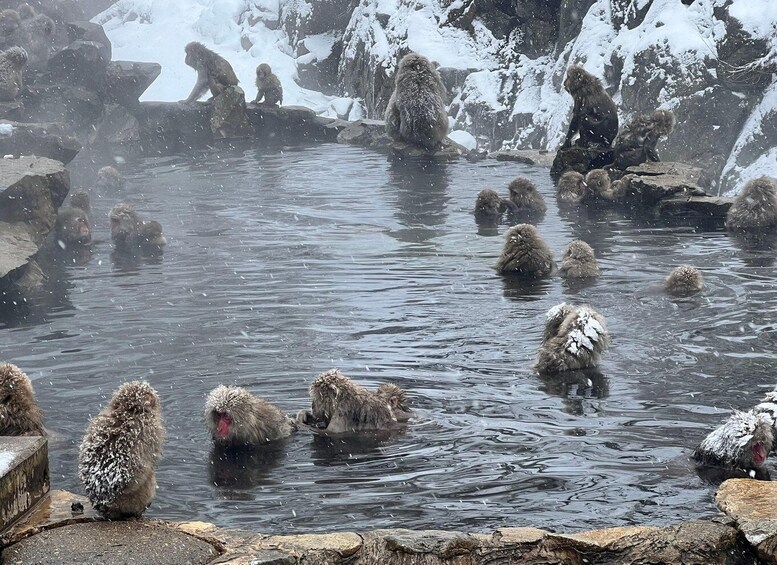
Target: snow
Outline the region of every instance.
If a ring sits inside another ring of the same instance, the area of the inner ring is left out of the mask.
[[[729,10],[729,14],[738,20],[742,25],[744,30],[753,35],[761,37],[767,37],[771,34],[777,33],[777,27],[774,22],[777,22],[777,3],[772,0],[738,0],[733,3]]]
[[[477,148],[477,141],[474,136],[467,132],[462,130],[454,130],[449,133],[448,137],[455,142],[461,145],[469,150],[473,150]]]
[[[14,126],[11,124],[0,124],[0,136],[6,136],[4,137],[10,136],[13,134],[14,130]]]
[[[0,451],[0,476],[4,475],[9,469],[14,460],[15,456],[14,452],[4,451]]]

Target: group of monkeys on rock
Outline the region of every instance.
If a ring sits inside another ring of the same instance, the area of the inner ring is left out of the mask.
[[[35,8],[24,2],[15,9],[5,9],[0,11],[0,67],[0,101],[6,102],[15,100],[21,93],[24,83],[23,77],[25,67],[40,68],[46,65],[53,42],[56,24],[48,15],[36,13]]]

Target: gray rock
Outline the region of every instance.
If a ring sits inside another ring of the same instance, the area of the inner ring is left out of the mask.
[[[265,104],[252,104],[247,105],[247,112],[248,118],[254,129],[255,135],[261,140],[282,143],[297,143],[310,140],[320,140],[333,137],[332,131],[326,131],[326,124],[311,109],[299,106],[285,106],[281,107]]]
[[[140,126],[137,119],[126,107],[117,105],[106,106],[105,117],[95,132],[90,138],[91,143],[119,145],[137,144],[140,140]]]
[[[19,268],[27,264],[39,248],[28,225],[24,222],[16,222],[12,223],[0,221],[0,247],[3,251],[0,255],[0,279]]]
[[[0,124],[7,124],[13,127],[11,135],[0,135],[0,157],[7,155],[21,156],[26,155],[35,155],[56,160],[66,164],[73,160],[81,149],[81,144],[73,137],[66,133],[61,123],[21,123],[5,120],[0,120]]]
[[[96,92],[81,86],[63,83],[55,84],[36,84],[27,87],[22,96],[24,107],[24,121],[41,122],[56,122],[67,124],[68,129],[74,133],[81,133],[88,130],[102,119],[105,107],[100,95]]]
[[[175,152],[203,146],[211,142],[213,138],[210,121],[212,106],[205,102],[141,102],[135,115],[139,123],[141,143],[146,151],[165,153]]]
[[[124,61],[113,61],[108,64],[106,71],[107,75],[106,96],[108,102],[120,104],[130,109],[137,108],[139,98],[158,77],[161,72],[161,65],[157,63],[148,63]]]
[[[500,150],[493,152],[488,155],[490,158],[494,158],[498,161],[509,161],[532,165],[536,165],[550,168],[556,156],[556,152],[540,150],[525,149],[527,150]]]
[[[729,198],[708,196],[694,196],[685,195],[671,198],[660,201],[658,210],[660,215],[669,217],[680,218],[704,218],[715,219],[723,222],[734,199]]]
[[[386,148],[390,145],[392,141],[385,131],[385,122],[380,120],[358,120],[340,132],[337,138],[338,143],[361,146],[363,147]]]
[[[95,42],[101,46],[103,58],[107,61],[111,61],[112,57],[112,45],[101,25],[87,21],[71,21],[66,24],[68,37],[70,42],[79,41],[77,40]]]
[[[68,46],[51,56],[48,62],[48,68],[53,82],[61,81],[68,85],[78,85],[95,92],[104,93],[106,86],[106,70],[111,58],[106,58],[106,51],[104,45],[95,41],[75,40]]]

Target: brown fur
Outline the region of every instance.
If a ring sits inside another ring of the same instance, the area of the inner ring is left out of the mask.
[[[5,38],[13,34],[20,28],[22,21],[20,15],[17,11],[10,9],[7,9],[0,11],[0,35]]]
[[[256,80],[257,94],[254,102],[259,103],[263,100],[265,104],[276,105],[282,105],[283,91],[281,83],[277,76],[273,73],[270,65],[263,63],[256,67]]]
[[[550,275],[554,266],[554,261],[550,249],[540,235],[535,227],[530,224],[519,224],[509,229],[506,234],[506,240],[503,251],[495,266],[496,270],[503,274],[512,274],[535,278],[540,278]]]
[[[57,219],[55,223],[55,236],[59,244],[65,247],[76,245],[85,245],[91,243],[91,230],[87,212],[82,209],[74,206],[61,208],[58,212]]]
[[[124,188],[126,183],[124,178],[120,172],[113,166],[104,166],[97,171],[96,179],[96,183],[99,188],[111,191],[118,191]]]
[[[502,215],[503,211],[503,206],[502,199],[497,192],[491,189],[483,189],[478,193],[474,211],[476,222],[498,222]]]
[[[263,399],[253,395],[241,387],[221,385],[209,394],[205,404],[205,421],[214,442],[221,445],[236,446],[260,445],[289,436],[296,428],[295,424],[277,407]],[[226,416],[228,420],[225,436],[219,433],[219,425]]]
[[[156,221],[143,222],[131,204],[127,203],[119,203],[113,207],[109,213],[111,224],[111,235],[116,248],[127,249],[139,248],[145,252],[153,252],[160,251],[167,243],[162,231],[162,225]]]
[[[190,42],[185,48],[186,55],[185,63],[196,70],[198,74],[197,80],[186,102],[192,102],[197,100],[209,89],[213,97],[219,96],[227,87],[238,85],[238,80],[231,66],[227,60],[198,42]]]
[[[736,197],[727,214],[726,223],[727,229],[740,231],[772,229],[777,225],[777,179],[765,176],[747,182]]]
[[[159,250],[166,245],[167,241],[162,232],[162,227],[159,222],[153,220],[144,222],[139,226],[138,241],[140,246],[149,250]]]
[[[596,198],[613,202],[621,202],[625,197],[625,184],[620,182],[613,183],[607,171],[603,169],[595,169],[588,172],[585,178],[585,183],[587,187],[587,193],[592,198]]]
[[[571,147],[574,135],[579,134],[576,145],[583,147],[602,147],[609,148],[618,132],[618,124],[617,109],[611,98],[606,92],[600,80],[578,65],[569,66],[563,85],[574,99],[573,116],[562,148]]]
[[[373,392],[355,383],[335,368],[318,375],[310,387],[311,409],[309,413],[300,413],[299,419],[306,423],[320,424],[328,433],[343,433],[385,429],[396,423],[401,418],[409,417],[404,392],[398,387],[381,389],[377,392]],[[393,405],[397,406],[397,414],[393,409]]]
[[[544,214],[547,209],[545,202],[541,194],[537,190],[535,184],[528,179],[522,177],[518,177],[511,182],[508,187],[509,193],[509,199],[515,206],[511,208],[511,212],[519,213],[523,212],[540,214]]]
[[[410,410],[406,392],[398,386],[390,383],[386,383],[379,386],[376,392],[377,395],[385,400],[389,405],[397,421],[402,422],[408,421],[412,416],[412,411]]]
[[[19,368],[11,363],[0,364],[0,436],[46,436],[47,434],[44,428],[40,409],[37,404],[30,378]]]
[[[597,366],[601,355],[609,346],[609,336],[603,317],[589,306],[575,306],[563,303],[548,310],[543,340],[535,366],[538,372],[546,374],[589,368]]]
[[[36,13],[34,9],[30,4],[25,3],[18,6],[17,10],[19,15],[21,19],[26,20],[31,19],[35,17]]]
[[[391,138],[424,148],[429,151],[437,150],[448,134],[448,118],[445,107],[446,92],[438,71],[426,57],[415,53],[408,53],[399,63],[395,79],[395,88],[390,98],[385,114],[386,132]]]
[[[574,171],[567,171],[559,179],[557,187],[557,198],[561,204],[578,204],[584,201],[590,194],[585,181],[585,177],[581,173]]]
[[[118,388],[111,400],[89,423],[79,449],[79,476],[95,509],[109,519],[120,519],[130,517],[139,517],[150,504],[156,492],[155,469],[160,456],[164,436],[159,399],[155,390],[145,382],[133,381]]]
[[[27,53],[23,48],[16,46],[8,49],[0,53],[0,101],[13,101],[19,96],[23,88],[23,70],[27,63],[28,57]]]
[[[80,210],[84,211],[87,215],[91,214],[91,208],[90,199],[87,193],[82,191],[79,191],[72,194],[70,199],[70,203],[71,207],[80,209]]]
[[[657,144],[661,137],[669,135],[674,130],[675,120],[673,112],[666,110],[656,110],[650,115],[640,116],[624,128],[619,134],[615,142],[614,151],[614,167],[623,170],[630,166],[637,165],[646,162],[655,162],[660,161],[656,148]]]
[[[682,265],[674,269],[665,280],[665,288],[668,293],[676,295],[686,295],[701,291],[703,288],[703,278],[701,272],[695,267],[687,265]]]
[[[590,278],[599,276],[599,270],[593,249],[585,242],[581,240],[575,240],[568,245],[565,251],[560,269],[561,275],[568,278]]]

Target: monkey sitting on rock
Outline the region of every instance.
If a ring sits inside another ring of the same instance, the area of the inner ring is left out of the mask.
[[[437,69],[426,57],[415,53],[409,53],[403,57],[399,63],[395,79],[395,88],[390,98],[385,114],[386,132],[393,140],[402,141],[432,151],[439,149],[448,132],[448,118],[445,108],[446,91]]]
[[[35,398],[32,384],[28,376],[18,367],[9,363],[0,364],[0,436],[47,436],[42,421],[42,415]]]
[[[765,176],[748,181],[735,198],[727,214],[726,225],[729,230],[736,231],[751,231],[774,229],[777,225],[777,179]]]
[[[375,393],[355,383],[337,369],[332,369],[318,375],[309,388],[311,403],[311,411],[300,411],[297,417],[299,423],[321,429],[327,433],[334,434],[386,429],[400,422],[406,422],[412,415],[407,403],[405,391],[396,385],[386,384],[380,386]]]
[[[186,102],[193,102],[197,100],[209,89],[213,97],[219,96],[226,88],[238,85],[238,80],[231,66],[227,60],[198,42],[191,42],[185,46],[185,64],[197,70],[197,80]]]
[[[614,167],[621,170],[647,162],[658,162],[660,159],[656,150],[656,146],[661,137],[667,136],[673,131],[675,123],[675,115],[669,110],[656,110],[652,114],[640,116],[628,125],[619,133],[614,146]]]
[[[291,435],[296,429],[296,424],[277,407],[263,399],[253,395],[242,387],[221,385],[212,391],[207,398],[205,405],[205,420],[214,442],[219,445],[232,447],[261,445]]]
[[[588,306],[575,306],[562,302],[547,312],[543,339],[535,366],[539,373],[546,374],[597,367],[602,353],[609,347],[609,336],[604,319],[600,314]]]
[[[79,477],[95,509],[108,519],[121,519],[140,516],[150,504],[156,492],[155,468],[160,457],[164,435],[159,398],[155,390],[147,382],[133,381],[119,387],[108,404],[89,423],[79,449],[78,468]]]
[[[162,233],[162,225],[155,221],[143,222],[131,204],[121,203],[114,206],[109,213],[111,224],[111,235],[117,249],[132,251],[137,248],[146,253],[160,253],[167,242]]]
[[[571,148],[574,137],[578,135],[575,145],[581,147],[610,148],[618,132],[618,122],[617,109],[612,99],[607,93],[599,79],[585,70],[582,66],[574,65],[568,68],[563,85],[565,89],[574,99],[573,113],[569,128],[561,149]]]
[[[23,88],[23,72],[28,60],[28,53],[21,47],[15,46],[0,52],[0,101],[13,101],[19,96]]]
[[[269,64],[263,63],[257,66],[256,71],[256,80],[257,94],[254,102],[258,103],[262,102],[271,105],[282,105],[283,91],[281,83],[277,76],[273,73]]]
[[[502,252],[494,268],[501,274],[516,275],[531,278],[542,278],[550,275],[555,265],[551,251],[534,226],[530,224],[519,224],[509,229],[506,234],[506,241]]]

